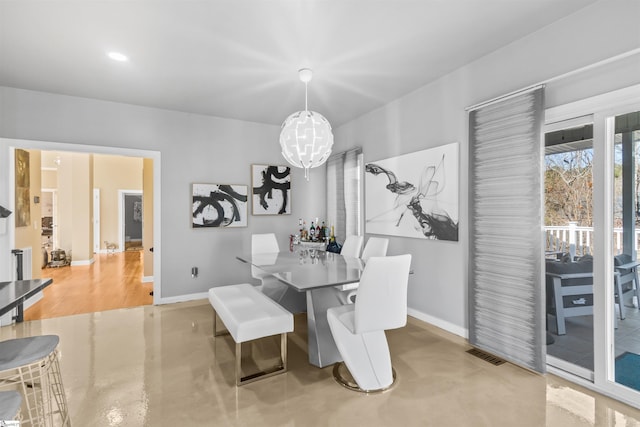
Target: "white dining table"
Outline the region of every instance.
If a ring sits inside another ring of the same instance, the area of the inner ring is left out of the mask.
[[[283,283],[300,292],[306,292],[307,310],[308,344],[308,352],[309,362],[313,365],[321,368],[343,361],[333,339],[328,323],[326,313],[329,308],[341,305],[338,295],[339,287],[359,282],[364,266],[363,260],[316,249],[297,248],[292,251],[260,254],[245,254],[237,256],[238,260],[249,264],[273,276]]]

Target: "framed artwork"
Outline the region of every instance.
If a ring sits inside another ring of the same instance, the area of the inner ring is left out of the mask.
[[[290,167],[285,166],[265,165],[255,164],[251,166],[252,170],[252,211],[253,215],[284,215],[291,214],[291,171]]]
[[[30,217],[30,206],[31,202],[30,191],[30,155],[28,151],[20,149],[15,149],[15,203],[16,209],[15,226],[20,227],[29,226],[31,222]]]
[[[214,184],[199,184],[193,183],[192,188],[192,228],[217,227],[247,227],[247,215],[248,187],[244,185]]]
[[[365,224],[367,233],[438,240],[458,241],[459,209],[458,200],[459,186],[458,155],[458,142],[365,164],[365,203],[366,209]]]

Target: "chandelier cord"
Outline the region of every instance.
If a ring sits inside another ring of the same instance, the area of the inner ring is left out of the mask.
[[[307,90],[308,86],[308,82],[305,82],[305,111],[308,111],[308,102],[307,104],[308,97]]]

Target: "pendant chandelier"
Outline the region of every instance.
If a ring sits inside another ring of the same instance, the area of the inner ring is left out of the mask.
[[[330,124],[325,117],[316,112],[307,110],[307,87],[313,73],[311,69],[304,68],[299,70],[299,79],[305,83],[305,110],[296,112],[290,115],[284,122],[281,129],[280,142],[283,157],[294,167],[303,168],[305,172],[305,178],[309,181],[309,169],[320,166],[325,163],[331,153],[333,142],[333,136]]]

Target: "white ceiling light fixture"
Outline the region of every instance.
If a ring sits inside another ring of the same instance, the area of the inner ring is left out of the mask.
[[[299,79],[305,83],[305,110],[296,112],[290,115],[284,122],[281,129],[280,140],[283,156],[291,165],[305,169],[305,179],[309,180],[309,169],[320,166],[325,163],[331,153],[333,142],[333,136],[330,124],[325,117],[316,112],[308,110],[307,101],[307,86],[313,74],[311,69],[305,68],[299,70]]]
[[[109,52],[108,51],[107,56],[111,59],[120,62],[124,62],[128,61],[128,57],[125,55],[119,52],[113,51]]]

